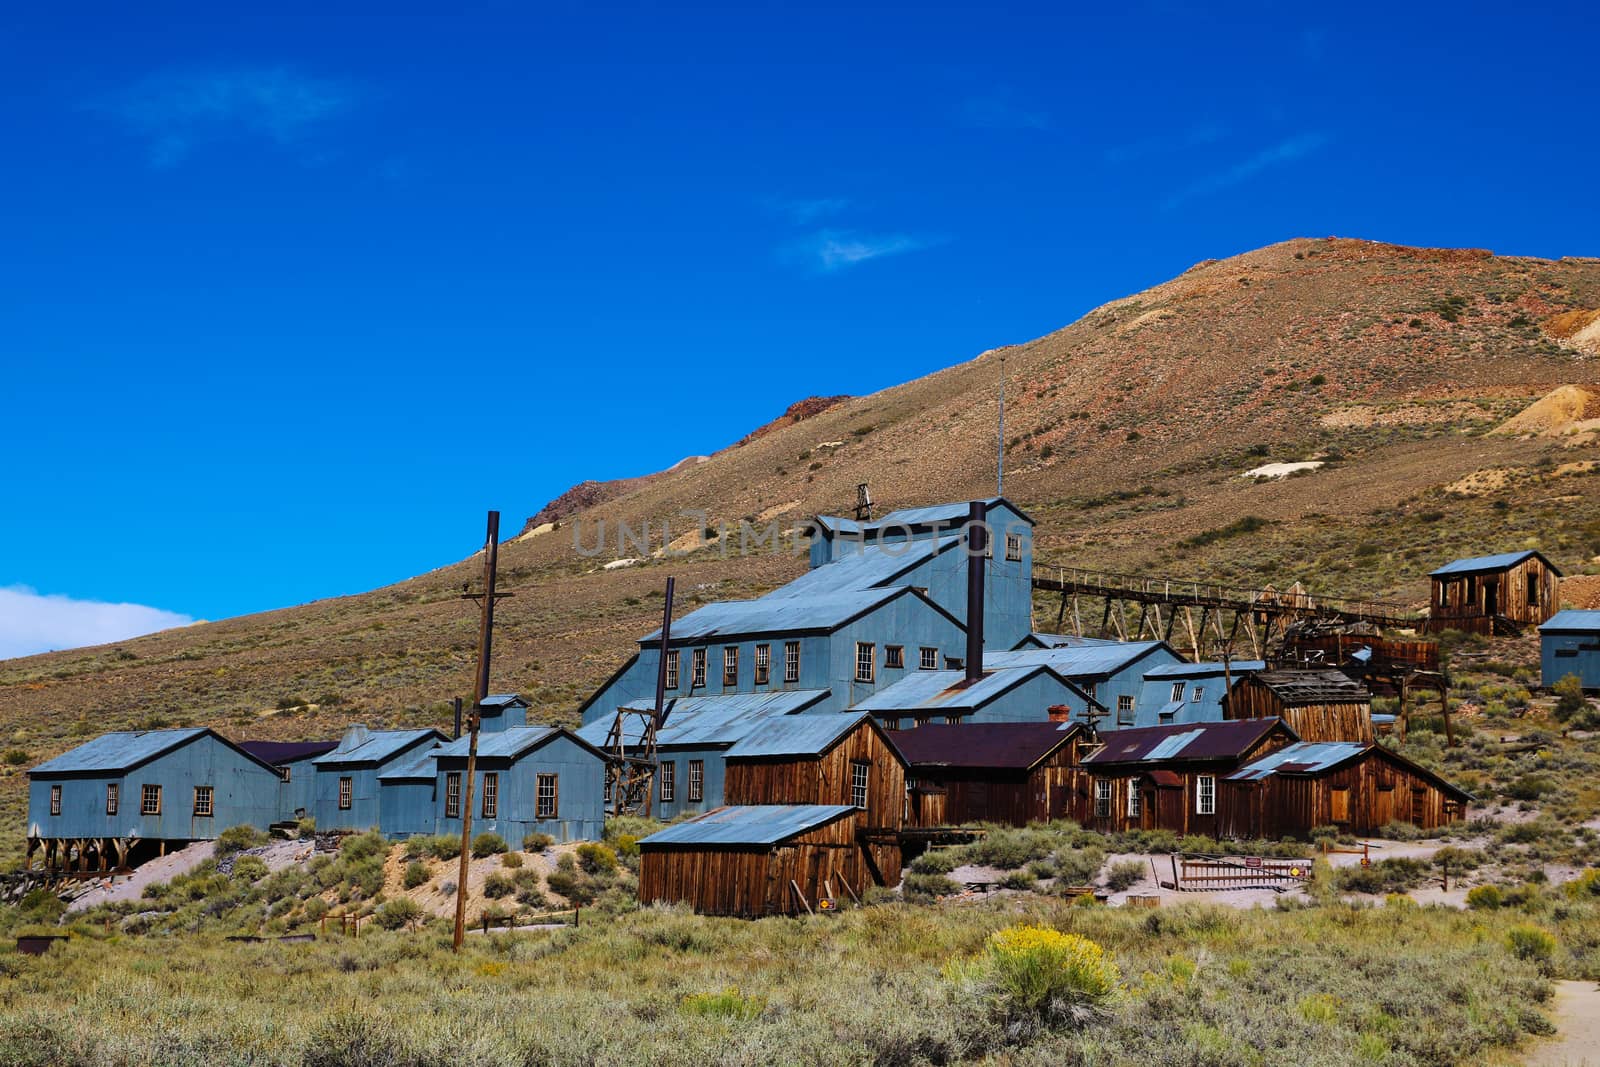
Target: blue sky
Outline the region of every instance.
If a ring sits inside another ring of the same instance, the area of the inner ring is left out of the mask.
[[[1073,12],[1062,6],[843,8],[765,4],[709,8],[496,5],[462,17],[249,18],[174,7],[149,17],[0,15],[0,129],[8,160],[0,172],[0,449],[6,458],[0,527],[0,655],[106,638],[83,620],[131,604],[176,615],[127,614],[129,632],[183,617],[217,618],[376,587],[466,555],[479,539],[484,508],[499,507],[509,528],[574,481],[642,473],[727,444],[806,394],[869,392],[1064,325],[1095,305],[1166,279],[1194,263],[1296,236],[1340,235],[1541,255],[1598,254],[1592,7],[1235,5],[1223,15],[1163,4]]]

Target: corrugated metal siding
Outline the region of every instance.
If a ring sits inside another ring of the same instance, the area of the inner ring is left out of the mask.
[[[558,841],[599,840],[604,834],[604,760],[587,746],[559,731],[546,743],[513,756],[484,757],[481,750],[473,787],[473,833],[497,832],[515,849],[530,832],[548,833]],[[439,756],[433,794],[436,833],[460,834],[462,819],[445,817],[446,777],[451,771],[464,772],[466,756]],[[537,776],[542,773],[557,775],[557,818],[551,819],[536,818]],[[483,815],[483,774],[497,773],[498,793],[496,814],[492,819]]]

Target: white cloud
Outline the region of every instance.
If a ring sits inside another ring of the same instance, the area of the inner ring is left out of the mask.
[[[900,234],[873,235],[844,230],[824,230],[785,247],[785,257],[824,273],[832,273],[874,259],[920,250],[942,242],[936,239]]]
[[[346,83],[307,76],[286,67],[243,67],[213,70],[163,73],[146,79],[97,103],[95,107],[147,141],[152,165],[161,169],[181,163],[197,144],[238,136],[262,137],[284,146],[299,140],[318,125],[348,113],[355,106],[356,92]]]
[[[1204,177],[1169,197],[1162,206],[1170,210],[1193,198],[1218,192],[1239,184],[1270,168],[1296,161],[1321,149],[1332,139],[1327,135],[1317,131],[1297,135],[1259,152],[1226,169]]]
[[[195,621],[192,617],[143,605],[82,600],[60,595],[45,595],[25,586],[0,587],[0,659],[112,642],[175,627],[190,625]]]

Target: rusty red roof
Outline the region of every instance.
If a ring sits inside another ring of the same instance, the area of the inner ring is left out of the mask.
[[[319,756],[332,751],[339,745],[337,741],[282,742],[272,741],[244,741],[239,744],[240,748],[263,762],[276,766],[315,756]]]
[[[1029,769],[1083,729],[1080,723],[1031,722],[1027,723],[985,723],[924,725],[911,730],[891,731],[887,735],[911,767],[943,767],[977,769]]]
[[[1277,727],[1294,736],[1293,731],[1277,717],[1176,724],[1154,727],[1121,729],[1102,732],[1103,747],[1083,759],[1085,766],[1102,766],[1120,764],[1203,761],[1219,761],[1240,758]]]

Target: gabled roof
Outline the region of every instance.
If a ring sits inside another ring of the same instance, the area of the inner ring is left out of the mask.
[[[1024,637],[1014,650],[1023,650],[1029,648],[1057,648],[1114,645],[1122,643],[1115,638],[1101,638],[1034,632]]]
[[[743,805],[719,808],[697,818],[669,826],[641,840],[641,847],[713,845],[740,846],[759,846],[772,845],[815,829],[860,810],[850,805]]]
[[[1021,649],[1003,652],[986,652],[984,658],[985,669],[1015,666],[1048,665],[1063,677],[1074,680],[1103,678],[1119,671],[1160,649],[1165,649],[1176,658],[1176,653],[1162,641],[1115,642],[1117,643],[1035,649]]]
[[[1581,632],[1585,633],[1600,632],[1600,610],[1581,610],[1569,609],[1557,613],[1537,628],[1542,632]]]
[[[915,541],[899,541],[884,543],[863,543],[858,546],[845,546],[837,558],[811,570],[790,582],[766,594],[762,599],[787,598],[866,590],[891,586],[900,577],[931,559],[957,546],[960,538],[937,538]]]
[[[435,779],[437,771],[435,759],[439,749],[433,748],[421,752],[413,759],[400,761],[396,766],[378,775],[378,781],[383,782],[406,781],[431,781]]]
[[[487,696],[483,702],[483,707],[505,707],[515,705],[519,705],[525,708],[529,706],[528,702],[517,693],[501,693]]]
[[[1523,550],[1523,551],[1504,553],[1456,560],[1429,573],[1433,577],[1461,574],[1491,572],[1507,569],[1533,557],[1537,557],[1558,577],[1561,573],[1549,560],[1536,550]]]
[[[870,714],[843,713],[794,716],[766,719],[727,751],[727,760],[746,759],[821,756],[852,731],[867,722],[869,729],[878,729]]]
[[[1080,723],[1031,722],[946,725],[934,724],[889,733],[890,739],[911,767],[937,767],[996,770],[1027,770],[1038,764],[1085,729]]]
[[[444,741],[448,740],[441,731],[434,729],[400,731],[370,731],[353,738],[347,735],[338,748],[314,760],[316,766],[327,766],[383,763],[406,751],[416,744],[431,740]]]
[[[1266,669],[1266,662],[1257,660],[1239,660],[1230,662],[1226,667],[1219,661],[1210,661],[1195,663],[1166,664],[1151,669],[1144,674],[1145,679],[1182,679],[1221,676],[1229,673],[1236,675],[1259,672]]]
[[[480,759],[500,759],[515,760],[560,737],[568,737],[598,756],[603,755],[583,737],[558,727],[544,725],[516,727],[493,733],[480,733],[477,754]],[[430,751],[429,755],[436,759],[466,759],[469,753],[470,737],[464,736]]]
[[[1090,704],[1096,703],[1068,678],[1048,664],[1023,664],[1015,666],[992,666],[987,655],[985,675],[971,685],[966,684],[965,672],[960,670],[912,671],[895,683],[857,702],[851,710],[861,711],[914,713],[920,710],[939,712],[971,712],[986,706],[1016,687],[1041,674],[1046,675]],[[1039,711],[1042,718],[1048,708],[1042,706]]]
[[[1284,669],[1259,672],[1249,677],[1253,682],[1267,687],[1286,706],[1300,706],[1309,704],[1361,702],[1370,699],[1370,694],[1363,686],[1340,671],[1333,669],[1306,670],[1296,669]]]
[[[238,744],[239,748],[265,763],[278,766],[321,755],[337,748],[339,741],[282,742],[268,741],[243,741]]]
[[[847,533],[871,538],[890,527],[907,527],[915,530],[961,525],[967,521],[970,511],[970,502],[962,501],[901,509],[890,512],[878,519],[866,522],[835,516],[820,515],[815,517],[812,528],[827,537],[835,533]],[[992,512],[1002,505],[1007,506],[1031,526],[1036,525],[1033,519],[1014,503],[1003,497],[992,497],[985,501],[987,511]]]
[[[121,731],[104,734],[34,767],[27,773],[35,775],[126,772],[199,739],[208,736],[276,774],[275,767],[208,728],[188,728],[172,730]]]
[[[1121,729],[1103,732],[1104,747],[1083,758],[1084,766],[1095,766],[1182,761],[1228,760],[1240,758],[1275,729],[1282,729],[1294,737],[1293,731],[1279,718],[1264,718],[1167,725],[1163,726]]]
[[[755,600],[719,602],[708,604],[673,622],[670,635],[672,645],[765,634],[829,633],[901,596],[914,596],[959,626],[953,616],[910,587],[843,591],[800,597],[763,597]],[[659,628],[639,641],[642,646],[659,642]]]
[[[657,747],[698,747],[733,744],[772,717],[797,714],[827,698],[831,691],[806,689],[744,694],[668,699],[665,708],[665,720],[657,733]],[[603,716],[575,731],[581,739],[598,748],[604,747],[613,723],[613,716]],[[623,719],[625,745],[632,746],[641,743],[644,724],[638,716],[628,716]],[[622,705],[629,710],[653,711],[653,699],[639,699]]]
[[[1472,795],[1394,751],[1373,743],[1333,742],[1297,742],[1258,759],[1226,776],[1226,781],[1260,781],[1277,774],[1314,776],[1334,770],[1370,753],[1374,753],[1431,782],[1442,790],[1468,802],[1475,799]]]

